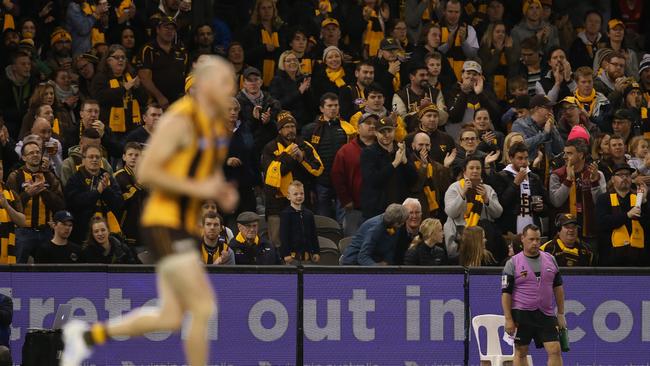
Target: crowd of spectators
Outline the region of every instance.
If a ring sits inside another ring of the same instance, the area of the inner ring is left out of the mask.
[[[650,118],[650,21],[650,6],[643,1],[457,0],[213,0],[4,0],[0,3],[0,140],[2,191],[0,198],[0,263],[140,263],[146,243],[140,238],[138,220],[148,193],[138,181],[138,161],[162,113],[179,98],[193,97],[191,66],[203,55],[220,55],[233,64],[239,86],[222,121],[232,133],[228,154],[223,163],[226,176],[237,188],[241,199],[235,212],[222,212],[214,202],[205,202],[202,208],[200,250],[206,264],[279,264],[320,263],[316,215],[335,219],[351,242],[341,254],[340,264],[379,265],[499,265],[521,249],[518,235],[530,223],[542,227],[544,246],[564,266],[650,266],[650,209],[646,185],[650,179]]]

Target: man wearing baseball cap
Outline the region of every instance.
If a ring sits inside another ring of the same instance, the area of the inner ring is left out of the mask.
[[[607,193],[600,196],[596,203],[596,216],[599,230],[598,241],[600,264],[611,266],[647,266],[649,261],[645,231],[648,231],[650,215],[648,213],[648,191],[645,184],[637,184],[636,192],[632,191],[632,174],[636,171],[626,163],[614,165],[611,181],[612,189]]]
[[[254,136],[254,152],[255,156],[260,156],[261,152],[265,145],[277,136],[277,129],[275,123],[277,115],[281,108],[281,103],[277,100],[268,92],[262,90],[263,81],[261,71],[255,67],[249,66],[244,69],[242,73],[243,81],[243,88],[237,93],[236,98],[240,105],[241,109],[239,115],[242,122],[247,124]]]
[[[276,125],[278,135],[265,146],[262,152],[262,170],[265,174],[264,189],[269,238],[276,247],[280,247],[279,232],[279,213],[289,204],[288,198],[288,187],[293,180],[298,180],[305,183],[313,181],[313,177],[318,177],[323,173],[324,167],[320,157],[313,146],[297,134],[297,122],[290,112],[285,110],[278,112]],[[310,187],[306,185],[305,192],[311,192]],[[306,194],[306,204],[308,204],[310,195]]]
[[[569,213],[562,213],[557,216],[555,224],[559,231],[555,238],[543,244],[539,249],[553,255],[559,267],[571,267],[582,266],[586,267],[595,265],[594,253],[591,246],[587,243],[581,240],[579,236],[579,226],[576,216]]]
[[[633,121],[635,121],[635,117],[633,111],[629,109],[621,108],[614,112],[611,124],[612,128],[612,132],[616,135],[620,135],[626,145],[630,142],[631,138],[635,136],[635,132],[633,129]],[[636,127],[639,131],[640,134],[640,128]]]
[[[530,113],[527,117],[516,120],[513,124],[512,131],[521,133],[524,136],[525,142],[529,149],[529,158],[534,159],[537,155],[538,149],[542,146],[547,159],[563,152],[564,142],[557,128],[555,120],[553,116],[553,104],[545,95],[539,94],[531,98],[529,106]]]
[[[72,232],[73,226],[74,218],[69,211],[58,211],[53,216],[53,221],[50,225],[54,231],[53,238],[48,243],[43,243],[36,250],[34,254],[34,263],[44,263],[67,264],[77,263],[80,258],[81,250],[80,246],[68,240]]]
[[[607,22],[607,42],[604,47],[600,48],[596,54],[593,60],[601,60],[605,57],[601,55],[610,52],[613,50],[623,53],[626,59],[625,66],[625,75],[637,76],[638,72],[639,58],[634,50],[625,47],[625,42],[624,41],[626,32],[627,32],[625,24],[621,19],[613,18]],[[601,66],[594,64],[594,68]]]
[[[592,123],[586,113],[580,109],[577,99],[573,96],[567,96],[560,101],[556,106],[558,114],[560,118],[558,122],[558,130],[563,140],[566,141],[573,127],[579,125],[585,128],[589,135],[595,137],[600,133],[600,129],[596,124]]]
[[[375,123],[381,118],[377,115],[369,113],[365,113],[359,118],[358,125],[358,136],[343,146],[337,152],[333,164],[331,173],[332,183],[336,192],[340,205],[344,208],[343,226],[344,236],[353,236],[361,224],[361,193],[363,189],[360,160],[362,150],[372,145],[376,142],[375,129]]]
[[[375,75],[373,80],[382,87],[381,88],[384,92],[385,101],[384,105],[388,110],[392,110],[392,102],[394,93],[398,91],[404,83],[403,80],[408,80],[407,71],[398,57],[398,52],[400,49],[398,42],[392,38],[384,38],[380,43],[379,50],[376,57],[370,59],[374,66]]]
[[[366,220],[382,213],[390,203],[401,203],[408,195],[411,184],[418,178],[412,163],[408,163],[406,147],[403,143],[395,143],[395,133],[396,125],[391,117],[381,117],[375,123],[375,134],[377,143],[363,150],[360,158],[363,187],[361,194],[361,205],[363,218]]]
[[[164,110],[172,103],[185,94],[185,71],[188,65],[188,55],[186,49],[175,43],[177,36],[177,24],[175,18],[163,16],[158,19],[155,36],[152,41],[145,44],[136,59],[139,79],[151,98],[155,99]]]
[[[482,68],[479,62],[475,60],[468,60],[463,63],[461,77],[458,82],[448,94],[449,99],[445,98],[448,102],[448,121],[445,126],[446,131],[454,140],[458,139],[462,125],[473,121],[475,111],[481,108],[487,109],[490,115],[492,120],[497,120],[500,108],[494,93],[485,83]]]

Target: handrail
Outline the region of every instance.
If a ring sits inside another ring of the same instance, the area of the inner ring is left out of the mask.
[[[297,274],[298,268],[302,268],[304,274],[433,274],[464,274],[465,268],[461,266],[314,266],[310,265],[301,267],[287,265],[283,266],[265,266],[237,265],[235,266],[206,266],[207,273],[234,273],[257,274]],[[0,273],[5,272],[95,272],[118,273],[155,273],[155,265],[115,265],[93,264],[15,264],[13,265],[0,265]],[[650,275],[650,267],[562,267],[560,272],[564,275]],[[471,267],[467,269],[470,275],[493,275],[502,273],[502,267]]]

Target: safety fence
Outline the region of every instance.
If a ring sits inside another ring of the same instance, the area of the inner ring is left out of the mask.
[[[208,267],[209,275],[218,297],[219,311],[210,324],[208,336],[211,342],[211,365],[342,365],[351,366],[392,365],[417,366],[479,364],[478,349],[470,325],[471,316],[489,313],[501,314],[500,295],[500,271],[496,268],[426,267],[254,267],[239,266],[235,267]],[[570,331],[571,351],[564,354],[565,365],[646,365],[650,359],[650,269],[563,269],[566,297],[566,316]],[[156,304],[155,272],[150,266],[16,266],[0,267],[0,293],[12,296],[14,303],[11,343],[15,363],[20,363],[20,351],[29,328],[50,328],[58,305],[71,304],[75,317],[90,322],[116,317],[138,306]],[[97,350],[90,362],[95,365],[179,365],[184,363],[181,342],[183,335],[158,332],[133,340],[121,339]],[[545,364],[545,353],[530,346],[536,364]]]

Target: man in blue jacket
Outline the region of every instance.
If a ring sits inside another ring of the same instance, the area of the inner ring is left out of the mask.
[[[396,234],[397,229],[403,226],[409,215],[406,208],[399,204],[392,204],[387,207],[385,212],[368,220],[362,224],[350,244],[345,251],[340,260],[340,264],[345,265],[360,265],[364,266],[383,265],[391,265],[395,264],[395,249],[398,237]]]

